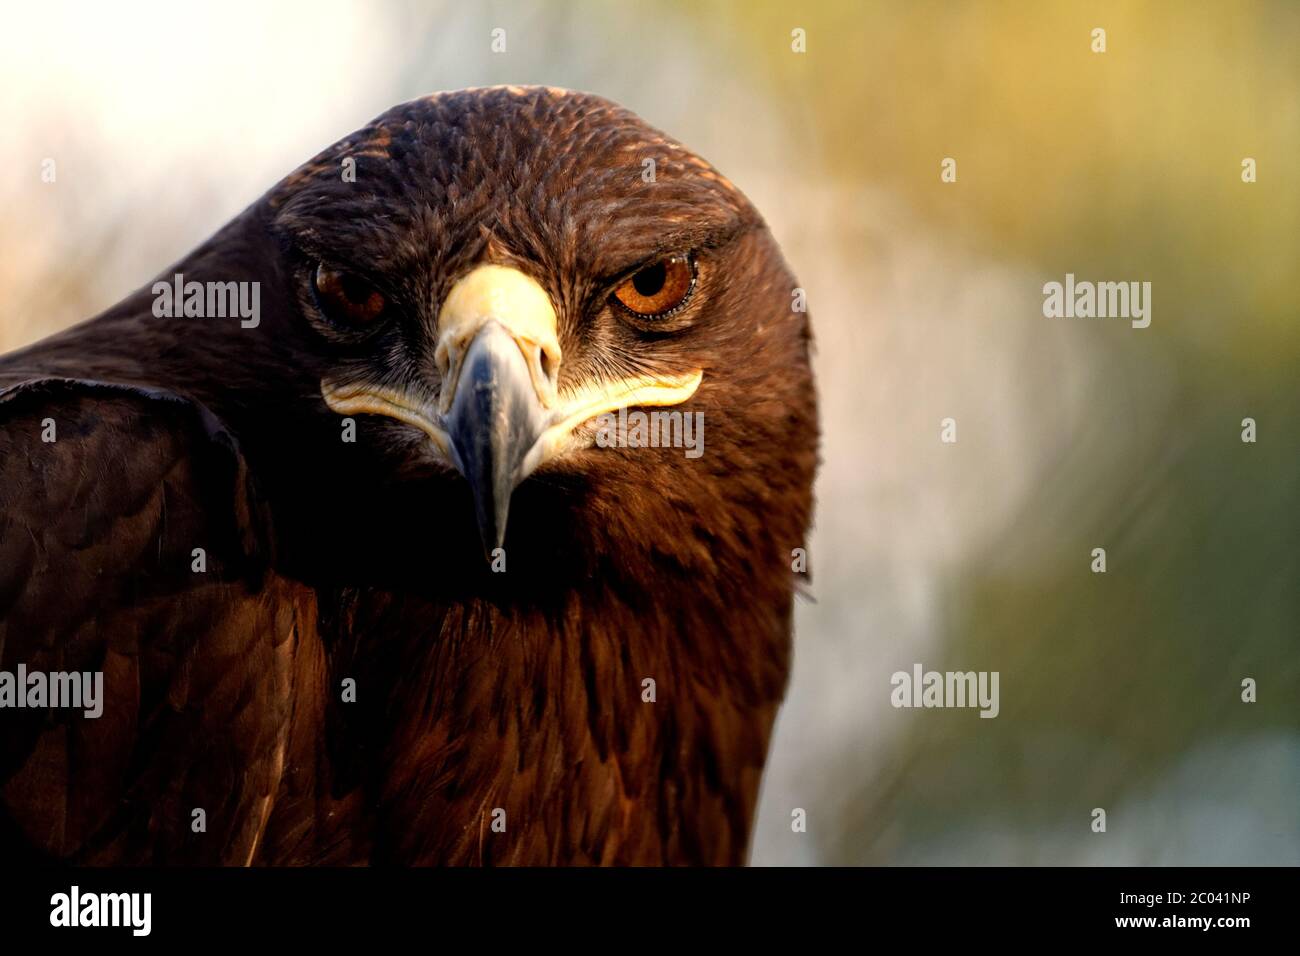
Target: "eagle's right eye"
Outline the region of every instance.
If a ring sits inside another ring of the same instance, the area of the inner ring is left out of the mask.
[[[664,318],[680,310],[689,298],[695,287],[696,273],[693,260],[687,256],[672,256],[644,268],[621,284],[613,293],[613,298],[626,310],[641,318]]]
[[[317,266],[312,276],[312,289],[318,306],[328,319],[341,325],[362,328],[372,325],[383,315],[387,302],[383,294],[355,275],[328,267],[322,263]]]

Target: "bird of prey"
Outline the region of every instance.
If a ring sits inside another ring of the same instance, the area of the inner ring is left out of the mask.
[[[298,169],[181,261],[101,315],[0,360],[0,678],[0,859],[84,864],[734,864],[745,862],[760,776],[790,667],[792,611],[810,519],[819,440],[807,313],[775,241],[750,201],[706,162],[621,107],[594,95],[544,88],[501,87],[443,93],[393,108]],[[61,675],[101,675],[98,717],[33,692]],[[695,450],[673,446],[682,418],[700,430]],[[637,411],[663,427],[658,443],[632,424]]]

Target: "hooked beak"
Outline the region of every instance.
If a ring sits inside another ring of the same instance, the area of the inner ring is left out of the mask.
[[[370,413],[394,418],[424,430],[443,457],[465,477],[473,494],[477,521],[485,556],[503,546],[513,489],[539,466],[569,448],[591,443],[573,432],[593,417],[625,407],[678,404],[691,398],[702,379],[703,371],[671,372],[579,385],[561,397],[557,386],[561,357],[556,313],[548,295],[535,280],[512,268],[482,264],[460,279],[450,291],[439,312],[439,336],[433,357],[441,375],[441,389],[436,402],[411,390],[364,382],[322,380],[322,394],[330,408],[341,414]]]
[[[550,416],[533,388],[529,371],[518,344],[503,325],[493,319],[478,332],[464,356],[449,411],[444,420],[452,463],[469,482],[474,498],[477,522],[486,555],[503,545],[510,500],[514,489],[533,468],[528,457],[549,423]]]

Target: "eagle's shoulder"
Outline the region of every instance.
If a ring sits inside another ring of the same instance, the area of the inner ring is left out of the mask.
[[[243,862],[256,845],[283,763],[295,643],[313,616],[306,592],[272,572],[269,522],[238,444],[220,421],[201,405],[172,391],[49,377],[0,388],[0,681],[8,674],[10,695],[28,690],[15,684],[17,674],[66,674],[101,675],[102,691],[91,708],[21,707],[11,698],[0,713],[0,851],[75,860]],[[194,833],[194,810],[205,812],[207,836]]]
[[[215,416],[198,402],[167,390],[65,378],[43,378],[0,388],[0,546],[8,549],[0,566],[0,616],[14,609],[20,595],[9,592],[13,584],[30,593],[36,575],[52,561],[67,560],[89,573],[90,580],[62,582],[65,604],[76,595],[68,590],[83,582],[100,593],[114,575],[129,575],[139,586],[173,588],[194,572],[247,577],[264,569],[272,550],[268,519],[236,440]],[[192,571],[201,548],[203,572]]]

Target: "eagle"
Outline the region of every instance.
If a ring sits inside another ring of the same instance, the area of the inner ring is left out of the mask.
[[[809,322],[800,290],[761,215],[712,165],[625,109],[596,95],[541,87],[490,87],[437,94],[393,108],[294,171],[180,262],[99,316],[0,358],[0,677],[0,858],[77,865],[734,865],[746,862],[761,773],[791,665],[792,606],[802,586],[819,442]],[[93,707],[61,706],[52,690],[70,674],[103,684]]]

